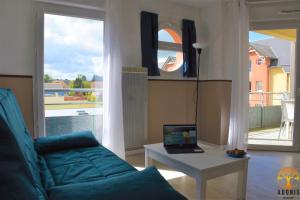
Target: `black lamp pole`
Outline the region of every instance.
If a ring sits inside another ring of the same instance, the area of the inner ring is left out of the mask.
[[[197,69],[197,76],[196,85],[197,83],[196,90],[196,108],[195,119],[195,123],[197,127],[197,123],[198,119],[197,121],[198,109],[198,95],[199,83],[198,85],[199,77],[200,61],[200,55],[202,50],[203,49],[200,48],[196,49],[198,54],[198,58]]]

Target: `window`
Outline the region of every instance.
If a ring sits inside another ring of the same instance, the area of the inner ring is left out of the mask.
[[[158,35],[159,44],[158,57],[158,66],[160,70],[167,72],[173,72],[177,70],[181,67],[183,63],[182,42],[181,34],[179,34],[179,32],[174,29],[170,28],[163,28],[159,30]]]
[[[37,50],[38,66],[37,70],[38,78],[37,84],[38,86],[38,121],[39,127],[36,127],[40,134],[47,135],[51,135],[62,134],[79,131],[89,130],[98,135],[102,134],[103,114],[102,109],[103,103],[102,99],[103,89],[103,45],[104,17],[103,13],[81,8],[66,7],[62,7],[54,5],[45,5],[43,4],[38,16],[38,52]]]
[[[256,91],[258,92],[262,92],[263,90],[263,82],[261,81],[256,81]]]
[[[264,58],[260,57],[258,59],[257,57],[256,64],[259,65],[260,65],[264,63]]]

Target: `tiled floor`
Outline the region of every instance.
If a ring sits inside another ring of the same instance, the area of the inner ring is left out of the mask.
[[[249,153],[251,157],[249,164],[247,190],[247,200],[275,200],[279,199],[277,196],[277,191],[278,187],[277,182],[277,172],[283,167],[293,167],[300,171],[300,154],[298,153],[277,152],[257,151],[250,151]],[[207,198],[209,200],[231,200],[236,198],[236,174],[232,174],[211,180],[208,183]],[[174,188],[183,194],[189,199],[195,199],[195,182],[192,178],[187,176],[182,173],[173,170],[161,164],[155,162],[155,164],[159,169],[161,173],[169,182]],[[139,170],[144,168],[144,154],[136,154],[138,155],[127,156],[127,161],[137,167]]]

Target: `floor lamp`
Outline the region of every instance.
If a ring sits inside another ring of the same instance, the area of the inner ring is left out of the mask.
[[[205,46],[205,44],[201,43],[194,43],[193,46],[196,50],[198,55],[197,70],[196,90],[196,106],[195,121],[196,126],[197,126],[197,122],[198,110],[198,95],[199,83],[198,85],[199,80],[199,76],[200,62],[200,57],[202,50]]]

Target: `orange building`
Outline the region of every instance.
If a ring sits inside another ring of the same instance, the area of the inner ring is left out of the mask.
[[[277,59],[271,48],[268,46],[262,45],[260,44],[250,43],[249,53],[249,57],[251,65],[250,69],[249,78],[250,82],[249,84],[249,88],[252,93],[250,95],[250,106],[252,106],[261,105],[266,106],[268,101],[268,95],[258,94],[264,92],[269,92],[269,67],[273,65],[274,66],[275,66]]]
[[[274,38],[258,41],[254,43],[250,43],[249,50],[249,89],[250,93],[249,100],[249,104],[251,107],[255,106],[259,106],[280,105],[280,100],[273,100],[283,98],[277,95],[283,93],[288,94],[290,91],[290,74],[291,62],[290,58],[291,48],[291,43],[285,40]]]

